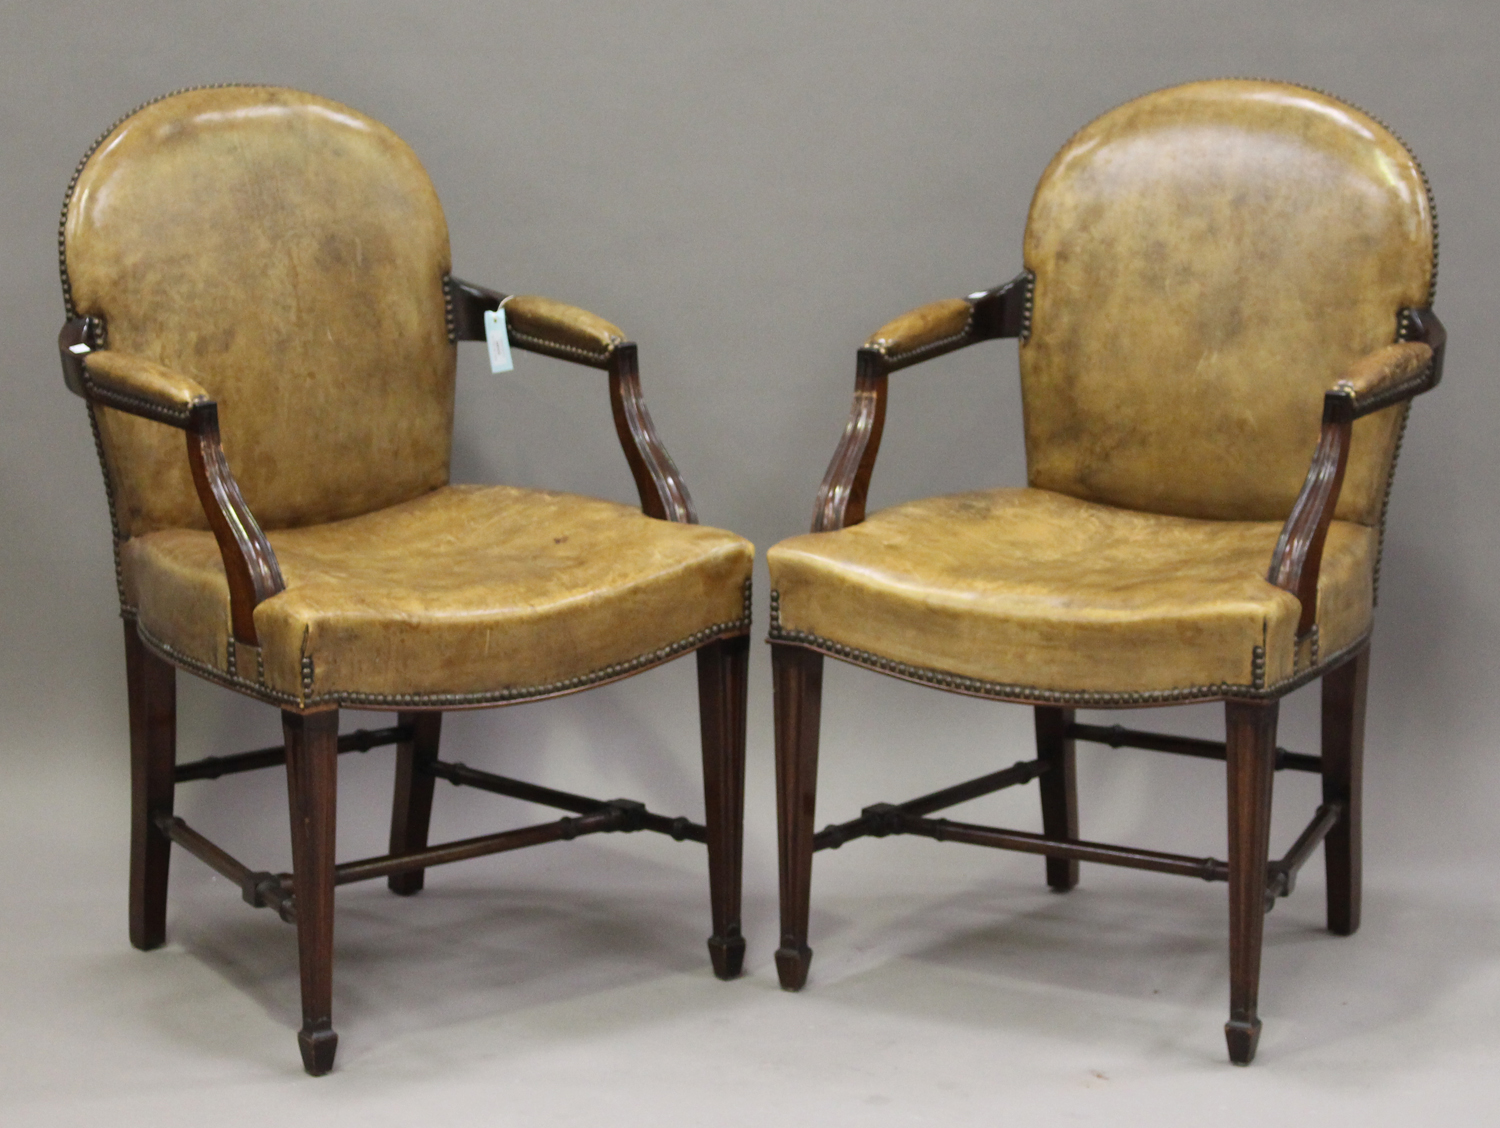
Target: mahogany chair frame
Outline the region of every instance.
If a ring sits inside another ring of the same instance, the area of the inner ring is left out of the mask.
[[[338,1041],[332,1025],[333,902],[337,885],[384,877],[395,894],[415,895],[431,866],[599,833],[649,831],[707,845],[713,932],[707,944],[716,977],[727,980],[741,974],[745,947],[741,926],[743,796],[749,620],[747,591],[745,617],[730,630],[701,632],[706,636],[581,683],[524,699],[560,696],[628,676],[690,650],[696,650],[706,813],[703,823],[656,813],[629,799],[599,800],[512,779],[438,758],[442,712],[462,705],[399,711],[394,727],[339,734],[339,708],[282,709],[284,745],[185,763],[176,760],[176,667],[143,644],[133,618],[124,623],[130,726],[132,795],[129,925],[132,945],[145,951],[164,944],[170,848],[175,843],[237,885],[249,906],[270,908],[297,930],[303,1019],[298,1039],[306,1072],[317,1076],[331,1070]],[[257,647],[253,608],[285,588],[271,545],[246,504],[222,450],[216,403],[200,398],[186,410],[124,394],[93,379],[84,365],[89,351],[104,347],[106,327],[98,317],[68,319],[58,339],[66,386],[87,401],[183,430],[196,493],[216,539],[228,578],[233,636],[237,642]],[[175,785],[285,764],[288,777],[293,872],[273,873],[244,864],[174,814]],[[509,329],[511,346],[606,371],[617,434],[648,517],[696,524],[696,512],[684,482],[656,432],[641,392],[636,344],[622,341],[597,354]],[[334,859],[338,755],[387,746],[397,748],[388,854],[339,863]],[[558,820],[437,845],[427,843],[434,786],[437,779],[571,812]],[[508,295],[450,278],[445,280],[452,340],[484,341],[483,314],[499,308]]]
[[[1298,871],[1322,842],[1327,876],[1327,929],[1350,936],[1360,924],[1363,745],[1370,648],[1366,642],[1322,674],[1321,755],[1292,752],[1275,745],[1279,699],[1308,678],[1263,697],[1194,698],[1224,701],[1227,738],[1222,742],[1079,723],[1073,706],[1000,696],[955,677],[948,691],[1034,706],[1037,758],[905,802],[871,804],[856,819],[814,830],[823,664],[826,655],[927,685],[900,666],[780,627],[773,590],[771,622],[779,840],[781,936],[776,962],[782,988],[795,991],[805,984],[812,954],[807,942],[813,853],[859,838],[904,834],[1044,855],[1047,885],[1060,893],[1075,887],[1081,860],[1227,882],[1230,912],[1230,1017],[1225,1029],[1230,1059],[1243,1066],[1253,1060],[1259,1036],[1258,993],[1264,918],[1278,897],[1292,893]],[[1086,841],[1079,837],[1075,749],[1079,741],[1223,760],[1227,769],[1228,861]],[[1287,518],[1268,567],[1268,581],[1295,595],[1302,605],[1298,636],[1305,639],[1314,623],[1321,556],[1345,472],[1354,420],[1433,388],[1441,378],[1447,332],[1431,308],[1401,310],[1396,340],[1426,343],[1433,359],[1416,375],[1362,394],[1342,383],[1325,393],[1321,434],[1303,488]],[[818,494],[812,531],[832,531],[861,523],[884,424],[889,373],[982,341],[1028,336],[1033,278],[1026,272],[999,287],[968,296],[972,314],[962,332],[896,357],[876,346],[859,349],[853,408]],[[1039,834],[930,817],[939,810],[1036,779],[1039,783],[1043,831]],[[1282,858],[1271,859],[1269,840],[1273,776],[1280,769],[1317,773],[1322,777],[1322,804]],[[1111,700],[1110,709],[1133,704]]]

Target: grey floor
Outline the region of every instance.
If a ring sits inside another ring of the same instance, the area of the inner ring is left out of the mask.
[[[713,980],[705,953],[706,897],[698,848],[651,836],[586,840],[434,870],[421,897],[400,900],[373,883],[339,891],[335,1011],[341,1042],[336,1073],[317,1081],[302,1075],[294,1041],[299,991],[292,931],[187,856],[174,858],[169,945],[149,955],[126,942],[123,778],[42,802],[39,778],[1,831],[9,873],[0,936],[0,1102],[7,1124],[438,1124],[1101,1124],[1478,1124],[1495,1122],[1500,996],[1500,883],[1481,857],[1416,865],[1372,847],[1363,931],[1345,940],[1323,931],[1321,858],[1268,919],[1260,1058],[1248,1071],[1226,1064],[1221,1031],[1227,1005],[1224,886],[1085,865],[1080,889],[1061,897],[1044,890],[1040,859],[912,840],[852,843],[817,860],[812,978],[800,996],[780,992],[771,962],[776,926],[768,764],[752,757],[747,976],[731,985]],[[258,864],[282,866],[280,776],[220,784],[221,807],[185,795],[182,806]],[[377,851],[388,765],[371,756],[344,758],[343,855]],[[1316,800],[1307,780],[1281,785],[1276,836],[1283,847]],[[964,813],[1026,826],[1034,799],[1029,791],[977,802]],[[1184,788],[1203,799],[1205,827],[1218,815],[1223,769],[1192,764]],[[1139,796],[1095,806],[1087,829],[1101,837],[1128,830]],[[476,809],[467,793],[439,791],[438,833],[467,829]],[[830,771],[829,817],[837,817],[869,783]],[[536,813],[483,795],[485,822],[510,826]],[[1111,782],[1092,767],[1084,772],[1085,808]]]

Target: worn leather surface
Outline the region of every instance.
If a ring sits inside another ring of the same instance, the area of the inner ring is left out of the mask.
[[[84,355],[84,367],[92,382],[121,394],[138,398],[159,406],[181,411],[209,398],[205,390],[191,378],[143,358],[113,351],[97,351]],[[181,455],[180,441],[176,445]]]
[[[908,665],[1019,687],[1061,693],[1161,693],[1213,686],[1264,688],[1289,679],[1297,671],[1296,632],[1300,609],[1297,599],[1264,579],[1281,523],[1210,521],[1128,511],[1037,489],[1001,489],[926,499],[886,509],[843,531],[796,536],[773,547],[767,555],[782,631],[801,631]],[[1363,637],[1371,623],[1376,531],[1357,523],[1336,520],[1329,531],[1318,588],[1318,650],[1325,658]],[[1264,647],[1264,672],[1257,674],[1255,648]]]
[[[1389,393],[1404,383],[1422,374],[1432,362],[1433,350],[1424,342],[1403,342],[1380,349],[1357,362],[1340,378],[1335,387],[1353,394],[1357,402],[1367,401]]]
[[[266,528],[302,525],[359,514],[425,493],[448,481],[455,357],[446,329],[443,278],[449,268],[448,231],[431,183],[411,150],[385,126],[335,102],[268,86],[192,91],[165,99],[126,119],[87,160],[70,200],[64,231],[66,265],[77,312],[104,318],[110,351],[130,353],[185,375],[218,402],[225,452],[248,503]],[[170,527],[206,528],[179,436],[161,425],[100,408],[100,430],[124,537]]]
[[[1031,335],[1020,350],[1029,480],[1035,486],[1134,509],[1205,518],[1281,520],[1293,505],[1318,437],[1322,394],[1359,358],[1394,341],[1401,308],[1428,305],[1433,265],[1433,222],[1420,171],[1406,148],[1373,119],[1327,96],[1277,83],[1215,80],[1159,91],[1107,113],[1074,136],[1048,165],[1032,202],[1025,239],[1025,263],[1036,275]],[[1403,406],[1358,421],[1337,516],[1365,524],[1378,522]]]
[[[944,299],[921,306],[894,319],[883,326],[865,342],[865,347],[880,350],[893,360],[962,333],[970,323],[973,308],[968,301],[961,299]]]
[[[742,624],[745,581],[750,577],[754,548],[742,538],[714,528],[652,520],[633,508],[573,495],[500,486],[450,486],[380,511],[325,525],[270,532],[287,588],[254,611],[267,690],[307,703],[405,695],[495,695],[582,679],[641,657],[720,624]],[[125,543],[122,556],[127,592],[148,635],[179,653],[220,671],[227,670],[229,595],[216,543],[208,532],[173,528],[138,536]]]
[[[505,299],[504,305],[509,335],[524,344],[539,342],[564,351],[580,352],[596,358],[606,356],[615,346],[626,341],[623,331],[603,318],[583,309],[545,297],[529,295],[516,295]]]

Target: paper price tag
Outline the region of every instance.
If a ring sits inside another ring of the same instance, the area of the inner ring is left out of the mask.
[[[503,307],[496,310],[484,312],[484,325],[490,365],[492,373],[499,373],[513,370],[513,362],[506,325],[505,311]]]

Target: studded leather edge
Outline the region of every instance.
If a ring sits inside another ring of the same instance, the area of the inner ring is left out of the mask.
[[[885,359],[894,364],[906,365],[933,354],[940,354],[956,344],[967,341],[971,336],[974,322],[973,303],[969,302],[970,311],[963,327],[956,333],[903,352],[892,352],[881,346],[876,349]]]
[[[1028,343],[1031,337],[1036,280],[1036,273],[1028,268],[1023,271],[1026,278],[1026,285],[1023,303],[1021,328],[1018,336],[1022,344]]]
[[[1372,606],[1378,606],[1378,600],[1388,515],[1396,470],[1410,417],[1410,403],[1400,406],[1401,419],[1396,432],[1385,489],[1383,493],[1380,512],[1376,527],[1377,541],[1372,573]]]
[[[301,672],[303,695],[292,695],[193,658],[153,635],[132,613],[124,616],[133,621],[142,643],[166,661],[212,682],[265,702],[296,710],[336,707],[408,709],[452,709],[507,705],[565,695],[630,676],[697,649],[717,639],[748,634],[751,628],[752,581],[747,578],[743,585],[741,618],[708,626],[687,637],[633,658],[572,678],[548,684],[460,694],[384,694],[347,691],[322,695],[311,695],[314,673],[313,657],[304,655]],[[257,673],[263,678],[263,656],[257,653]]]
[[[508,335],[524,348],[537,352],[561,354],[563,358],[576,357],[591,361],[606,360],[623,341],[619,339],[603,350],[592,350],[577,346],[554,341],[521,332],[513,328],[508,328]]]
[[[1264,649],[1258,645],[1252,649],[1256,669],[1252,686],[1226,683],[1151,691],[1064,691],[984,680],[926,667],[915,666],[842,644],[808,632],[782,629],[779,618],[779,592],[773,588],[770,599],[770,624],[768,642],[799,645],[855,665],[911,682],[965,695],[1026,704],[1068,705],[1101,708],[1112,708],[1236,699],[1276,699],[1321,676],[1369,643],[1369,631],[1334,654],[1271,686],[1264,685]]]
[[[442,281],[447,338],[450,344],[457,344],[458,340],[457,324],[454,295],[454,280],[451,273],[443,274]]]

